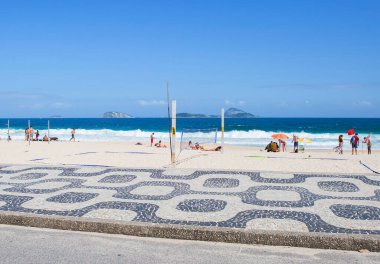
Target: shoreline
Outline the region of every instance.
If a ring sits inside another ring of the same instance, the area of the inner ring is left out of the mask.
[[[345,150],[343,155],[339,155],[332,150],[320,149],[306,149],[304,153],[280,152],[266,152],[261,148],[245,146],[226,145],[223,152],[187,150],[179,152],[179,144],[176,146],[177,160],[176,168],[199,169],[244,170],[271,172],[306,173],[315,173],[370,174],[377,175],[360,163],[362,162],[374,171],[380,171],[380,150],[373,150],[373,155],[368,155],[359,148],[358,155],[351,155],[351,150]],[[59,165],[68,165],[101,166],[139,168],[171,168],[170,149],[151,147],[149,143],[144,143],[140,146],[130,142],[50,142],[31,142],[30,147],[27,141],[0,141],[0,164]],[[216,146],[212,144],[205,147]]]

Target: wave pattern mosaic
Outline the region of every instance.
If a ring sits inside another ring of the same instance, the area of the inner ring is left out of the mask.
[[[7,211],[47,215],[95,218],[115,220],[228,228],[236,228],[250,230],[267,230],[380,235],[380,176],[354,176],[263,173],[257,172],[206,171],[143,169],[129,169],[90,167],[45,167],[23,166],[0,166],[0,211]]]

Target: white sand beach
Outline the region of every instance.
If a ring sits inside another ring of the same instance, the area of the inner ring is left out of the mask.
[[[380,151],[373,151],[373,155],[368,155],[360,149],[358,156],[352,156],[350,151],[346,150],[343,155],[339,155],[332,150],[307,150],[303,153],[293,153],[289,152],[283,153],[268,153],[261,149],[253,147],[233,146],[226,145],[223,153],[188,150],[182,151],[177,158],[176,168],[235,170],[247,170],[300,173],[338,173],[361,174],[369,174],[373,172],[359,163],[363,162],[374,170],[380,171]],[[170,167],[170,149],[151,147],[147,142],[140,146],[125,142],[50,142],[31,142],[30,146],[27,141],[0,141],[0,164],[30,164],[53,165],[91,165],[137,168],[165,168]]]

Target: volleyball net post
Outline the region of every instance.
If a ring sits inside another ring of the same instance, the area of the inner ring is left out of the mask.
[[[221,148],[222,146],[221,150],[222,154],[224,151],[224,126],[225,128],[224,119],[224,108],[222,108],[221,111]]]
[[[176,100],[173,100],[172,103],[172,123],[171,136],[172,140],[171,149],[172,147],[171,156],[171,161],[173,166],[175,166],[176,160]]]

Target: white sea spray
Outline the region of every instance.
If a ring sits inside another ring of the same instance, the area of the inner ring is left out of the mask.
[[[76,136],[77,140],[91,142],[148,142],[152,131],[146,131],[138,129],[134,130],[90,129],[76,129]],[[283,133],[280,131],[273,131],[253,130],[245,131],[236,130],[225,132],[225,143],[235,145],[263,147],[272,140],[271,135],[278,133]],[[296,132],[284,133],[290,137],[294,134],[301,138],[306,138],[311,139],[312,143],[306,143],[307,148],[330,149],[337,145],[339,133],[318,133]],[[210,142],[215,136],[215,132],[210,132],[206,133],[200,132],[188,132],[185,138],[190,138],[195,142]],[[50,137],[56,137],[61,141],[68,141],[71,137],[71,129],[50,129]],[[12,140],[24,140],[24,129],[11,129],[10,133]],[[169,132],[155,132],[155,136],[156,140],[169,141]],[[380,134],[375,134],[371,136],[374,149],[378,149],[377,144],[377,139],[380,139]],[[7,136],[7,129],[0,129],[0,136],[1,140],[6,140]],[[345,140],[345,148],[349,148],[350,136],[344,134]],[[41,140],[49,132],[46,130],[39,130]],[[221,132],[217,131],[217,144],[220,143]],[[181,131],[177,132],[177,139],[178,143],[181,139]],[[291,138],[287,140],[288,145],[291,145]],[[367,135],[361,135],[362,137]]]

